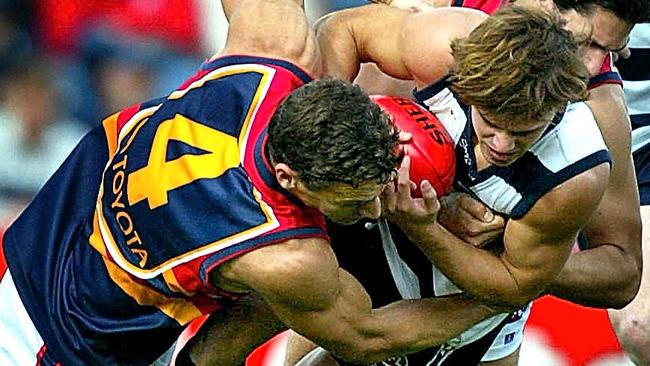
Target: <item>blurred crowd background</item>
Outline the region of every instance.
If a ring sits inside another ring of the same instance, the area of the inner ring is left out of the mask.
[[[105,116],[138,102],[165,95],[175,88],[197,70],[203,60],[218,51],[225,41],[226,23],[217,0],[0,0],[0,131],[0,225],[5,225],[15,217],[65,158],[85,132],[99,123]]]
[[[132,104],[168,94],[196,71],[204,60],[220,50],[225,43],[227,24],[219,0],[0,0],[0,133],[0,228],[12,221],[87,131],[101,122],[103,118]],[[312,19],[332,9],[361,4],[364,0],[307,0],[308,11]]]

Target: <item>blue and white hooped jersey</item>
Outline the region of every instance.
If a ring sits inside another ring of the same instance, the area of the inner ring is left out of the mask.
[[[277,106],[290,92],[313,79],[296,66],[284,61],[248,56],[228,56],[205,63],[200,71],[167,97],[136,105],[109,117],[85,137],[24,212],[7,231],[4,238],[4,254],[23,304],[46,346],[39,360],[40,365],[148,365],[170,348],[189,321],[227,306],[238,296],[220,290],[209,282],[209,272],[222,262],[259,247],[295,238],[314,237],[327,238],[324,217],[317,211],[289,197],[276,180],[265,149],[268,123]]]
[[[563,114],[559,114],[543,134],[522,157],[507,167],[491,166],[481,171],[477,171],[472,139],[474,134],[471,118],[470,107],[460,103],[448,87],[445,80],[414,93],[415,99],[434,113],[442,122],[456,143],[457,170],[456,177],[457,187],[472,194],[495,211],[509,218],[518,219],[524,216],[542,196],[564,182],[600,164],[607,162],[611,163],[611,158],[599,128],[588,106],[582,102],[569,104]]]

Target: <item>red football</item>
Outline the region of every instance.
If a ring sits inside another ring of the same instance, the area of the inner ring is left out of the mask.
[[[401,145],[407,155],[411,157],[410,179],[419,186],[412,196],[420,197],[419,183],[426,178],[435,189],[439,198],[450,192],[453,184],[455,172],[455,161],[454,142],[442,124],[436,116],[410,99],[400,97],[376,95],[370,98],[390,115],[393,122],[398,129],[412,133],[412,139],[406,143]]]

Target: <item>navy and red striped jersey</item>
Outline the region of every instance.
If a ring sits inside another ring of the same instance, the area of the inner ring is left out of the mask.
[[[301,237],[319,237],[327,239],[324,218],[319,212],[292,199],[279,187],[265,150],[268,123],[277,106],[291,91],[312,80],[309,75],[294,65],[283,61],[245,56],[228,56],[204,64],[199,72],[167,97],[139,104],[111,116],[86,136],[26,210],[7,231],[4,240],[5,256],[23,302],[47,347],[43,364],[150,364],[171,346],[187,323],[202,315],[217,311],[237,297],[210,285],[208,273],[220,263],[261,246]]]

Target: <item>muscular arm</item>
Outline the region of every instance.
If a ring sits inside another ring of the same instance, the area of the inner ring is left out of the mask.
[[[397,212],[390,216],[450,280],[472,295],[491,303],[508,304],[512,306],[522,306],[537,296],[559,273],[566,261],[579,230],[587,221],[597,206],[605,190],[609,169],[606,164],[602,164],[571,179],[541,198],[522,219],[508,221],[504,234],[504,251],[498,254],[473,247],[451,234],[437,222],[431,223],[417,222]],[[401,181],[408,181],[408,176],[404,177],[401,168],[398,195],[409,187]]]
[[[442,340],[438,344],[442,343],[458,335],[472,326],[477,323],[475,314],[478,314],[473,310],[464,308],[477,306],[478,302],[470,300],[461,295],[456,295],[445,298],[432,299],[427,301],[439,302],[439,307],[431,316],[439,320],[439,325],[436,326],[439,331],[438,337]],[[310,340],[291,330],[288,338],[285,359],[285,366],[289,366],[294,365],[317,346]],[[319,366],[332,365],[337,365],[336,361],[326,352],[320,352],[315,359],[310,358],[309,366],[313,364]],[[319,362],[314,362],[316,358]],[[469,310],[469,318],[467,315]]]
[[[591,91],[588,103],[596,118],[612,156],[613,164],[606,193],[596,212],[584,228],[590,247],[586,250],[571,254],[563,270],[549,289],[550,293],[574,302],[595,307],[622,308],[633,299],[640,285],[642,263],[641,258],[641,225],[639,209],[639,199],[630,150],[630,124],[625,105],[622,88],[617,85],[603,85]]]
[[[415,80],[419,83],[425,85],[446,75],[449,71],[453,61],[449,45],[451,40],[468,35],[487,16],[479,11],[460,8],[443,8],[415,14],[399,9],[382,5],[369,5],[339,11],[322,20],[319,24],[317,31],[326,73],[352,81],[358,75],[360,63],[373,62],[385,73],[400,79]]]
[[[372,309],[368,294],[352,276],[340,268],[330,247],[324,240],[304,239],[291,241],[258,249],[219,266],[219,286],[227,288],[248,288],[260,295],[284,324],[344,359],[356,362],[367,363],[381,360],[396,355],[413,352],[436,345],[458,334],[470,325],[494,314],[493,310],[466,299],[458,298],[399,301],[378,309]],[[453,312],[465,324],[450,324],[446,317]]]
[[[279,0],[227,0],[223,1],[224,11],[229,20],[229,26],[227,40],[225,47],[221,54],[213,57],[230,54],[235,55],[250,55],[275,58],[286,60],[304,68],[317,77],[321,71],[320,56],[314,33],[309,25],[301,5],[303,1]]]

